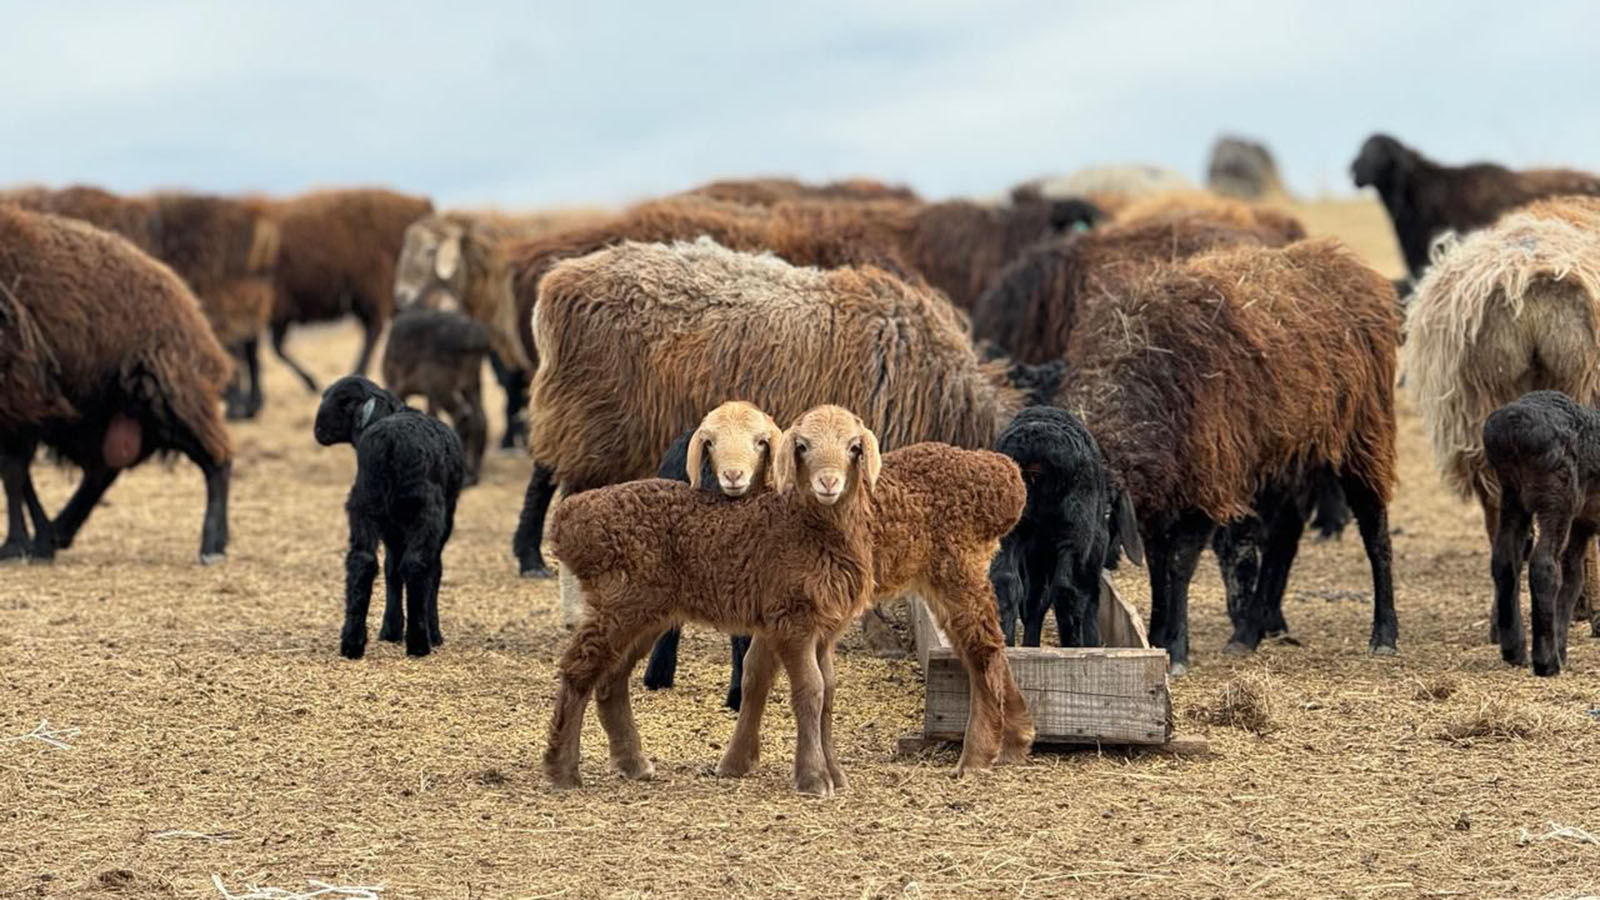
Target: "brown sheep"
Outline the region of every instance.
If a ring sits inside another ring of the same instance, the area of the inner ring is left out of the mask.
[[[1411,276],[1418,279],[1428,264],[1432,241],[1448,229],[1463,233],[1490,225],[1506,212],[1540,198],[1566,194],[1600,194],[1600,176],[1572,170],[1533,170],[1516,172],[1495,164],[1479,163],[1456,167],[1438,164],[1386,134],[1376,134],[1368,138],[1350,169],[1356,187],[1373,187],[1378,191],[1391,219]]]
[[[544,279],[534,325],[541,363],[532,384],[531,443],[536,466],[514,545],[524,574],[547,575],[539,546],[552,471],[568,493],[651,475],[663,450],[705,411],[731,395],[744,397],[783,421],[820,402],[836,402],[856,410],[890,448],[924,440],[939,440],[965,447],[987,447],[1023,404],[1022,394],[1008,385],[1004,364],[980,364],[955,310],[930,288],[906,283],[872,267],[825,270],[795,267],[773,257],[736,253],[709,240],[671,245],[628,243],[560,264]]]
[[[787,178],[753,178],[714,181],[690,190],[684,194],[745,205],[771,206],[784,201],[805,200],[843,200],[860,201],[887,200],[917,203],[921,199],[909,187],[887,184],[869,179],[859,178],[814,185]]]
[[[1219,250],[1158,270],[1082,308],[1067,351],[1072,371],[1061,402],[1088,423],[1139,515],[1152,588],[1151,643],[1168,648],[1174,673],[1188,666],[1187,591],[1199,554],[1216,526],[1253,514],[1263,489],[1299,483],[1307,472],[1326,466],[1336,475],[1358,522],[1372,570],[1375,603],[1371,647],[1374,653],[1394,653],[1396,630],[1386,508],[1395,480],[1394,372],[1398,325],[1393,286],[1336,243],[1318,239],[1280,249],[1247,247]],[[1267,610],[1244,610],[1245,644],[1259,637]],[[1262,567],[1288,565],[1269,546]]]
[[[200,554],[203,564],[222,560],[228,539],[227,500],[231,461],[231,447],[217,407],[231,368],[227,357],[208,328],[195,297],[170,269],[147,257],[125,239],[78,221],[0,206],[0,473],[7,493],[8,533],[0,558],[52,559],[56,550],[69,547],[93,508],[122,471],[158,453],[181,453],[199,465],[206,479],[207,499]],[[55,521],[45,515],[28,473],[37,446],[42,443],[83,470],[84,480]],[[33,516],[33,539],[28,539],[23,509]]]
[[[364,328],[363,343],[352,372],[365,375],[377,341],[393,310],[395,269],[408,225],[433,211],[430,200],[385,190],[359,189],[315,191],[275,204],[281,240],[271,332],[273,350],[314,394],[317,390],[315,378],[285,354],[284,342],[291,324],[331,320],[354,314]]]

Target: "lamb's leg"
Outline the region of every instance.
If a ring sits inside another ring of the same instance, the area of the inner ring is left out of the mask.
[[[1055,612],[1058,632],[1058,644],[1062,647],[1100,647],[1102,643],[1098,622],[1099,598],[1099,568],[1084,549],[1068,545],[1057,549],[1057,564],[1051,586],[1051,605]]]
[[[1152,593],[1152,615],[1150,638],[1152,646],[1165,648],[1169,655],[1169,672],[1174,678],[1183,675],[1187,669],[1188,643],[1187,594],[1200,555],[1210,538],[1215,526],[1207,516],[1195,510],[1179,515],[1162,533],[1156,542],[1158,549],[1150,553],[1150,577]]]
[[[452,395],[447,411],[462,443],[466,472],[465,486],[479,483],[487,435],[487,424],[481,405],[481,389],[475,384],[465,390]]]
[[[430,642],[433,647],[443,646],[444,640],[439,620],[438,602],[440,587],[442,580],[442,551],[434,557],[433,576],[427,603],[428,617],[427,625],[429,632]]]
[[[786,640],[776,645],[776,650],[783,663],[790,682],[791,703],[797,730],[795,753],[794,784],[797,792],[825,797],[833,795],[833,787],[823,750],[821,719],[825,687],[817,656],[816,636],[798,640]]]
[[[1014,646],[1017,624],[1023,608],[1025,587],[1023,578],[1021,548],[1015,530],[1002,540],[1001,548],[990,565],[989,575],[997,598],[997,611],[1004,640],[1007,646]]]
[[[730,642],[731,671],[729,688],[723,706],[736,712],[741,709],[742,697],[742,686],[745,656],[750,646],[752,638],[747,635],[731,635]]]
[[[1561,590],[1558,594],[1555,625],[1556,633],[1555,644],[1560,666],[1567,665],[1567,642],[1575,608],[1584,583],[1586,560],[1590,554],[1589,547],[1594,542],[1594,532],[1588,525],[1580,521],[1574,521],[1564,553]]]
[[[541,546],[548,507],[556,492],[555,474],[552,468],[535,461],[527,489],[513,543],[514,553],[519,562],[522,577],[549,578],[555,576],[543,557]]]
[[[1558,561],[1568,541],[1568,533],[1572,522],[1566,509],[1538,510],[1535,515],[1536,523],[1534,548],[1529,561],[1529,577],[1531,597],[1532,667],[1534,674],[1541,677],[1559,675],[1560,665],[1557,643],[1558,596],[1562,588],[1562,567]]]
[[[662,634],[655,643],[642,678],[644,687],[649,690],[667,689],[673,687],[677,662],[677,656],[681,635],[681,627],[672,627]]]
[[[386,597],[384,612],[378,636],[381,641],[398,643],[403,639],[405,622],[403,605],[404,585],[398,570],[399,554],[387,553],[384,562],[384,570]]]
[[[377,572],[376,552],[378,533],[372,522],[363,516],[351,512],[349,519],[349,544],[346,561],[346,616],[341,635],[340,655],[350,659],[360,659],[364,654],[367,641],[366,621],[372,584]]]
[[[427,656],[432,649],[430,599],[435,581],[440,551],[439,530],[436,524],[442,518],[431,513],[434,507],[431,503],[413,523],[405,538],[405,547],[397,571],[405,585],[406,603],[405,645],[408,656]]]
[[[1491,546],[1491,571],[1494,587],[1494,598],[1491,618],[1492,628],[1500,645],[1503,660],[1519,667],[1528,663],[1518,599],[1519,585],[1523,563],[1524,545],[1531,522],[1514,490],[1508,488],[1497,511],[1497,524],[1490,530],[1494,537]]]
[[[817,662],[823,683],[823,691],[820,718],[820,736],[826,769],[835,792],[846,790],[848,785],[847,780],[839,764],[833,738],[833,723],[835,690],[834,659],[835,638],[828,636],[817,643]]]
[[[82,482],[53,522],[55,546],[59,549],[68,549],[75,540],[76,535],[100,500],[120,475],[120,470],[101,465],[84,469]]]
[[[1042,642],[1042,632],[1045,616],[1049,609],[1049,600],[1052,589],[1055,566],[1054,548],[1035,545],[1024,550],[1024,599],[1022,607],[1024,632],[1021,645],[1025,647],[1039,647]]]
[[[1341,480],[1349,504],[1358,523],[1372,572],[1374,595],[1374,619],[1369,646],[1374,655],[1391,655],[1397,653],[1396,645],[1398,628],[1393,592],[1391,548],[1386,506],[1374,490],[1355,476],[1343,476]]]
[[[1500,502],[1492,497],[1480,476],[1474,480],[1473,486],[1482,510],[1486,534],[1491,548],[1496,545],[1498,524],[1500,515]],[[1498,627],[1498,602],[1495,596],[1491,596],[1489,609],[1487,641],[1491,644],[1501,642]]]
[[[629,682],[634,666],[653,644],[650,636],[635,641],[615,667],[596,684],[594,694],[597,715],[608,738],[610,759],[613,767],[626,778],[637,780],[649,779],[654,773],[653,764],[644,756],[638,731],[632,715],[629,697]]]
[[[717,775],[725,777],[740,777],[749,773],[759,760],[761,722],[778,661],[777,655],[766,639],[754,635],[745,654],[742,684],[742,701],[733,734],[717,767]]]
[[[600,678],[613,669],[628,643],[608,617],[598,614],[585,619],[575,632],[559,663],[559,680],[543,763],[546,776],[556,788],[574,788],[582,785],[579,770],[581,728],[584,709]]]
[[[276,321],[271,324],[270,331],[271,346],[275,354],[303,383],[309,392],[317,393],[319,389],[317,382],[305,369],[291,358],[286,352],[284,345],[290,322],[284,321]]]
[[[998,758],[1007,761],[1026,755],[1033,741],[1033,723],[1014,686],[998,624],[992,586],[985,577],[986,559],[981,553],[965,560],[952,572],[939,574],[929,585],[928,603],[968,673],[970,702],[962,753],[956,769],[958,775],[990,768]],[[1014,711],[1009,701],[1017,703]]]

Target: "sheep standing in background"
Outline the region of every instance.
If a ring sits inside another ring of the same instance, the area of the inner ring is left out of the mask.
[[[1327,465],[1335,472],[1358,522],[1372,571],[1375,610],[1370,645],[1374,653],[1393,653],[1397,636],[1386,507],[1394,485],[1394,359],[1399,327],[1391,285],[1334,242],[1317,239],[1281,248],[1239,248],[1215,251],[1160,270],[1085,308],[1066,355],[1072,370],[1060,405],[1079,414],[1089,425],[1139,516],[1152,590],[1151,643],[1167,648],[1175,674],[1188,666],[1187,592],[1198,558],[1216,526],[1258,511],[1262,487],[1298,485],[1306,468]],[[1231,641],[1253,648],[1265,629],[1266,603],[1257,591]]]
[[[1020,193],[1034,193],[1049,199],[1079,198],[1090,202],[1113,215],[1130,202],[1151,194],[1172,191],[1192,191],[1197,187],[1189,178],[1173,170],[1152,165],[1123,164],[1088,166],[1070,174],[1041,176],[1022,183],[1012,189],[1013,197]]]
[[[1273,156],[1264,144],[1232,135],[1223,135],[1213,144],[1207,169],[1207,186],[1215,192],[1248,200],[1256,200],[1285,197],[1286,192]]]
[[[454,432],[435,419],[407,407],[391,394],[361,376],[345,376],[324,393],[314,424],[314,437],[323,447],[345,442],[354,445],[358,465],[356,479],[346,502],[350,531],[346,567],[346,613],[341,635],[340,655],[353,660],[363,657],[367,641],[366,618],[377,567],[377,543],[384,543],[386,602],[379,640],[400,641],[403,632],[407,655],[424,656],[444,642],[438,619],[438,593],[442,575],[442,552],[452,533],[455,509],[465,475],[461,445]]]
[[[1135,513],[1126,496],[1114,485],[1099,446],[1080,420],[1067,411],[1045,406],[1024,408],[1000,436],[995,449],[1018,463],[1027,487],[1027,504],[1018,525],[1002,539],[1000,550],[989,569],[996,593],[1002,631],[1009,646],[1015,638],[1015,626],[1020,615],[1024,630],[1022,646],[1039,647],[1045,611],[1054,608],[1060,647],[1100,647],[1098,623],[1100,572],[1111,565],[1125,549],[1132,560],[1142,564],[1143,556]]]
[[[813,185],[788,178],[727,179],[714,181],[689,190],[685,194],[751,206],[772,206],[784,201],[803,200],[835,200],[858,201],[889,200],[914,203],[921,202],[917,194],[908,187],[887,184],[871,179],[858,178]]]
[[[1542,198],[1568,194],[1600,194],[1600,176],[1569,170],[1533,170],[1516,172],[1494,164],[1482,163],[1453,167],[1435,163],[1386,134],[1375,134],[1367,139],[1350,169],[1356,187],[1375,187],[1387,209],[1412,278],[1419,278],[1428,264],[1432,240],[1449,229],[1462,234],[1494,223],[1505,212]]]
[[[393,321],[381,366],[385,385],[403,402],[418,393],[427,399],[428,413],[436,416],[441,411],[448,415],[464,449],[465,486],[478,483],[487,439],[487,424],[481,397],[481,369],[490,344],[486,328],[460,314],[416,309],[399,313]]]
[[[1482,432],[1486,460],[1500,486],[1498,524],[1493,538],[1491,568],[1495,586],[1495,618],[1503,660],[1517,666],[1529,662],[1517,597],[1522,565],[1533,524],[1539,526],[1528,557],[1532,631],[1532,669],[1536,676],[1554,676],[1567,661],[1568,632],[1584,577],[1585,561],[1600,525],[1600,411],[1578,404],[1560,391],[1534,391],[1489,415]]]
[[[228,495],[232,449],[217,407],[230,372],[229,360],[205,323],[196,298],[174,274],[122,238],[77,221],[0,205],[0,474],[7,495],[8,531],[0,559],[52,559],[56,550],[70,547],[79,529],[121,472],[157,454],[181,453],[197,464],[205,476],[207,497],[199,560],[207,564],[223,560],[228,540]],[[28,472],[40,443],[81,468],[84,480],[56,519],[46,516]],[[33,536],[28,538],[24,510],[33,518]]]
[[[1491,227],[1443,244],[1441,255],[1418,285],[1408,310],[1402,361],[1407,380],[1418,400],[1423,423],[1445,482],[1464,498],[1478,499],[1491,544],[1495,542],[1499,513],[1499,485],[1484,457],[1483,426],[1491,412],[1533,390],[1558,390],[1585,406],[1600,402],[1600,228],[1599,203],[1587,197],[1539,202]],[[1600,579],[1590,565],[1583,594],[1591,612],[1600,600]],[[1600,624],[1591,613],[1591,626],[1600,635]]]
[[[277,269],[275,303],[270,322],[273,351],[315,393],[316,380],[285,353],[284,343],[291,324],[332,320],[353,314],[364,328],[363,343],[352,371],[362,375],[368,370],[377,340],[393,309],[395,268],[408,225],[433,211],[429,200],[384,190],[337,190],[312,192],[276,204],[275,211],[280,231],[280,254]]]

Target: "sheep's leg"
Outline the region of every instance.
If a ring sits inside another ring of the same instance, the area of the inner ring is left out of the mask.
[[[778,657],[767,640],[758,635],[753,636],[744,657],[742,685],[742,701],[733,734],[717,767],[717,775],[725,777],[740,777],[749,773],[759,761],[761,722],[778,661]]]
[[[729,688],[724,702],[725,707],[736,712],[741,709],[742,697],[742,685],[745,657],[750,646],[752,638],[747,635],[730,635],[730,646],[731,671]]]
[[[1257,584],[1257,604],[1262,611],[1265,635],[1293,644],[1298,642],[1289,636],[1289,629],[1283,613],[1283,604],[1287,583],[1305,528],[1305,520],[1300,508],[1291,497],[1285,497],[1269,526],[1260,577]],[[1342,502],[1343,495],[1341,490],[1339,496]]]
[[[383,319],[368,311],[362,311],[365,304],[359,303],[355,304],[357,318],[363,328],[363,337],[361,346],[351,374],[365,376],[370,366],[375,347],[384,325]]]
[[[556,491],[555,473],[551,467],[535,461],[526,492],[513,543],[513,550],[519,562],[522,577],[549,578],[555,576],[543,557],[541,546],[547,511]]]
[[[823,683],[823,691],[820,718],[820,736],[825,764],[834,792],[846,790],[848,786],[847,780],[838,762],[836,749],[833,739],[833,725],[835,689],[834,662],[835,639],[830,635],[818,642],[816,650],[817,662]]]
[[[1033,742],[1033,724],[1012,678],[994,608],[993,588],[984,575],[986,564],[980,555],[933,581],[927,600],[968,674],[970,702],[962,753],[956,769],[958,775],[990,768],[997,759],[1008,762],[1025,757]]]
[[[6,542],[0,546],[0,560],[24,559],[34,552],[30,547],[25,514],[31,514],[35,524],[36,536],[42,530],[41,541],[50,539],[50,523],[40,503],[31,480],[29,469],[33,455],[33,445],[29,441],[26,445],[8,446],[0,457],[0,478],[3,482],[7,500],[8,530]],[[49,546],[53,551],[53,540]]]
[[[1053,580],[1055,567],[1054,548],[1035,545],[1025,552],[1023,581],[1024,599],[1022,607],[1024,632],[1022,642],[1023,647],[1039,647],[1042,642],[1042,633],[1045,615],[1049,610],[1049,596],[1053,589]]]
[[[799,640],[786,640],[776,645],[777,652],[784,665],[790,684],[791,704],[797,727],[794,772],[794,785],[797,792],[825,797],[833,795],[833,787],[823,750],[821,723],[825,687],[817,656],[816,636]]]
[[[404,585],[398,570],[399,554],[395,553],[385,554],[384,569],[386,599],[384,611],[378,636],[381,641],[398,643],[403,639],[405,621],[403,604],[404,592]]]
[[[432,526],[434,519],[431,503],[412,525],[405,538],[405,545],[397,571],[404,583],[406,597],[405,652],[410,656],[427,656],[432,649],[430,599],[435,582],[440,550],[438,534]]]
[[[84,469],[82,482],[53,522],[54,542],[57,549],[67,549],[72,545],[78,532],[100,500],[120,475],[120,470],[101,465]]]
[[[506,427],[500,446],[502,450],[512,450],[519,446],[526,446],[527,440],[528,372],[508,367],[492,350],[489,355],[489,361],[497,382],[504,390],[506,397],[505,417]]]
[[[1500,502],[1491,496],[1481,475],[1474,479],[1473,487],[1479,501],[1484,521],[1484,525],[1490,547],[1496,546],[1498,525],[1500,516]],[[1492,644],[1501,642],[1498,625],[1498,599],[1491,595],[1489,608],[1487,641]]]
[[[670,689],[674,684],[678,650],[681,637],[681,628],[673,627],[664,632],[656,641],[651,651],[649,660],[643,675],[643,686],[649,690]]]
[[[1261,560],[1260,548],[1264,538],[1264,528],[1259,516],[1250,516],[1215,529],[1211,544],[1224,582],[1227,613],[1234,628],[1234,636],[1222,652],[1230,654],[1246,653],[1253,650],[1259,638],[1259,629],[1251,617],[1252,603],[1260,576]]]
[[[1562,583],[1557,600],[1555,628],[1555,646],[1560,665],[1567,665],[1567,642],[1575,608],[1584,583],[1586,561],[1590,554],[1588,550],[1594,539],[1594,529],[1582,521],[1573,521],[1563,559]]]
[[[634,667],[652,645],[651,637],[647,636],[635,641],[614,668],[596,684],[594,694],[597,715],[608,738],[610,759],[613,767],[626,778],[637,780],[649,779],[654,773],[653,766],[643,753],[639,734],[632,715],[629,694],[629,681]]]
[[[466,471],[465,486],[475,485],[479,482],[487,435],[487,423],[481,407],[481,390],[475,384],[465,390],[451,395],[449,405],[446,410],[461,441]]]
[[[1183,513],[1167,527],[1156,542],[1159,549],[1149,554],[1152,597],[1151,645],[1167,649],[1169,656],[1169,672],[1174,678],[1183,675],[1187,669],[1188,646],[1187,593],[1202,550],[1208,542],[1215,527],[1211,520],[1197,510]]]
[[[427,624],[429,633],[430,642],[433,647],[443,646],[444,640],[439,620],[438,603],[440,587],[442,580],[442,551],[436,554],[432,571],[433,575],[427,602],[428,620]]]
[[[1002,635],[1007,646],[1013,646],[1016,638],[1016,627],[1024,602],[1024,590],[1020,541],[1014,531],[1002,540],[1001,548],[990,565],[989,576],[995,592]]]
[[[286,321],[274,321],[270,327],[270,339],[272,348],[275,354],[302,382],[310,393],[316,393],[320,390],[317,383],[312,375],[286,353],[284,345],[290,322]]]
[[[1500,645],[1503,661],[1519,667],[1528,663],[1518,599],[1519,584],[1524,560],[1524,545],[1532,523],[1514,489],[1507,488],[1497,511],[1497,524],[1489,529],[1494,537],[1491,546],[1491,571],[1494,587],[1493,607],[1491,616],[1492,628]]]
[[[581,728],[584,709],[599,680],[615,667],[619,655],[628,644],[608,617],[596,613],[578,626],[559,663],[559,679],[543,765],[546,776],[556,788],[574,788],[582,785],[579,770]]]
[[[364,654],[367,639],[366,622],[372,584],[377,572],[376,552],[378,533],[372,522],[362,515],[351,513],[349,517],[349,544],[346,561],[346,616],[341,635],[340,655],[350,659],[360,659]]]
[[[225,418],[232,421],[247,418],[247,387],[245,383],[246,371],[244,360],[244,349],[242,343],[226,348],[235,363],[233,373],[225,390],[224,397]]]
[[[1088,560],[1088,555],[1080,548],[1068,546],[1058,549],[1057,564],[1051,583],[1051,604],[1056,616],[1059,647],[1099,647],[1102,643],[1098,620],[1099,596],[1098,566]]]
[[[249,381],[248,393],[246,400],[246,418],[255,418],[260,412],[264,404],[260,374],[260,359],[259,336],[254,335],[243,344],[244,361]]]
[[[1557,635],[1558,597],[1563,585],[1563,567],[1557,560],[1562,558],[1572,521],[1565,509],[1540,510],[1535,514],[1536,534],[1533,551],[1529,561],[1529,582],[1531,598],[1532,668],[1535,675],[1543,677],[1559,675],[1560,663],[1556,645]]]
[[[1370,641],[1370,652],[1379,655],[1391,655],[1397,652],[1396,646],[1398,627],[1394,603],[1391,548],[1386,506],[1374,490],[1355,476],[1344,476],[1341,480],[1348,501],[1359,525],[1366,553],[1371,566],[1374,592],[1374,619]]]

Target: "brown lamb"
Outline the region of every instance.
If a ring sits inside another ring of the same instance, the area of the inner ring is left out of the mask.
[[[1140,517],[1152,587],[1151,644],[1168,648],[1175,672],[1187,665],[1187,587],[1200,551],[1216,526],[1251,514],[1263,489],[1296,483],[1322,465],[1333,470],[1356,516],[1373,572],[1376,614],[1370,643],[1374,652],[1393,652],[1396,637],[1386,513],[1395,478],[1395,425],[1393,391],[1398,322],[1392,285],[1335,242],[1315,239],[1280,249],[1247,247],[1219,250],[1158,270],[1082,309],[1067,352],[1072,371],[1061,401],[1088,423]]]
[[[275,204],[280,233],[280,252],[270,332],[274,351],[314,393],[318,389],[314,377],[285,353],[284,342],[291,324],[332,320],[353,314],[363,326],[365,336],[352,372],[366,374],[376,342],[393,311],[395,269],[408,226],[434,210],[429,199],[376,189],[314,191]]]
[[[201,548],[201,562],[217,562],[225,554],[231,447],[217,405],[231,371],[230,362],[206,324],[194,295],[169,268],[154,261],[126,240],[82,222],[0,205],[0,470],[7,496],[9,531],[0,558],[49,558],[72,543],[78,530],[121,471],[157,454],[180,453],[197,463],[206,477],[207,501]],[[55,521],[46,516],[28,474],[36,446],[41,443],[84,470],[83,482]],[[24,510],[33,517],[34,535],[28,539]]]

